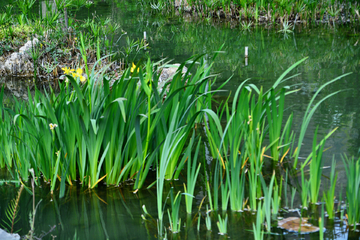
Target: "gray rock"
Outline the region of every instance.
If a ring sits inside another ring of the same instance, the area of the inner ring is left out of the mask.
[[[31,54],[30,54],[32,47],[39,43],[39,39],[35,38],[31,41],[29,41],[23,46],[19,49],[19,52],[12,53],[8,59],[7,59],[3,65],[0,62],[0,72],[4,72],[8,75],[12,75],[24,72],[27,72],[32,68],[33,71],[33,64],[29,61],[31,57]]]
[[[166,83],[170,82],[173,78],[176,73],[177,73],[178,69],[180,66],[180,64],[171,64],[171,66],[166,68],[161,69],[161,73],[159,79],[158,88],[159,92],[161,92]],[[188,69],[184,66],[182,70],[182,75],[184,75],[187,71]]]
[[[36,38],[35,37],[32,41],[28,41],[24,46],[19,49],[19,53],[22,54],[23,54],[24,58],[30,58],[30,54],[32,47],[37,45],[39,42],[40,41]]]
[[[8,233],[5,231],[1,229],[0,230],[0,239],[3,240],[19,240],[20,238],[19,234],[12,234]]]
[[[175,0],[175,8],[182,8],[182,10],[190,12],[188,11],[191,11],[191,8],[187,1],[188,0]]]

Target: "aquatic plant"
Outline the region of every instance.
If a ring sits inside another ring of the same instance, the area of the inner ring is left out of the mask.
[[[234,162],[234,161],[230,160],[225,164],[226,172],[226,182],[221,185],[222,201],[222,206],[223,206],[222,210],[225,211],[227,206],[228,200],[230,203],[230,207],[232,211],[239,211],[243,210],[245,181],[245,173],[242,172],[242,166],[238,160]],[[226,191],[228,188],[228,192]]]
[[[297,167],[298,159],[305,133],[312,117],[319,106],[319,105],[327,99],[336,94],[342,91],[340,90],[336,91],[326,96],[321,99],[315,104],[314,103],[315,99],[324,88],[332,83],[333,83],[350,74],[352,73],[346,73],[320,86],[311,99],[306,109],[301,126],[300,132],[298,140],[298,145],[293,155],[294,159],[294,163],[293,165],[294,169]],[[319,143],[316,147],[315,149],[318,150],[319,146],[323,145],[325,140],[329,138],[336,129],[335,127],[335,129],[328,133]],[[302,165],[302,168],[306,166],[312,155],[313,154],[310,154]],[[304,61],[305,59],[301,60]]]
[[[219,161],[217,161],[216,160],[214,173],[212,178],[213,182],[213,193],[211,193],[210,184],[208,180],[208,186],[209,202],[211,207],[211,211],[217,211],[219,207],[219,203],[218,199],[219,195],[219,183],[221,188],[224,185],[222,177],[222,172],[221,170]],[[220,200],[224,200],[223,198]],[[213,196],[213,200],[212,198]]]
[[[319,239],[322,240],[324,239],[324,219],[325,221],[324,214],[324,206],[322,203],[321,208],[321,217],[319,219]]]
[[[250,31],[251,25],[252,27],[252,22],[251,21],[246,23],[246,21],[245,23],[244,21],[240,23],[241,27],[241,30],[244,31]]]
[[[156,184],[157,188],[157,198],[158,220],[159,224],[158,229],[158,233],[160,237],[162,237],[163,215],[162,197],[163,193],[164,183],[165,178],[166,170],[170,161],[173,156],[176,146],[179,142],[184,136],[184,134],[180,134],[180,132],[175,130],[175,122],[173,121],[170,125],[168,134],[165,139],[164,145],[157,169],[156,174],[157,172],[157,179]],[[174,114],[176,115],[179,107],[177,107]],[[177,226],[172,226],[176,229],[178,229]],[[173,223],[177,225],[177,220]]]
[[[293,32],[292,28],[291,30],[292,25],[287,21],[284,21],[283,24],[283,28],[280,30],[278,31],[283,33],[284,33],[284,34]]]
[[[311,184],[309,180],[305,180],[304,171],[302,167],[301,169],[301,187],[302,185],[301,192],[301,198],[302,206],[303,208],[307,208],[308,206],[309,197],[310,185]]]
[[[179,212],[181,200],[181,196],[180,191],[177,193],[175,197],[174,198],[173,187],[170,191],[170,196],[171,204],[170,202],[171,208],[171,215],[169,209],[168,210],[168,214],[170,225],[169,229],[170,229],[172,233],[176,233],[180,232],[181,224],[181,220],[179,217]]]
[[[294,205],[293,205],[296,193],[296,189],[297,188],[293,187],[291,189],[291,209],[294,209]]]
[[[191,148],[188,147],[187,152],[187,183],[186,185],[184,184],[185,201],[186,205],[186,209],[187,213],[191,214],[192,210],[192,204],[194,196],[194,193],[197,177],[199,173],[201,164],[200,162],[197,168],[196,167],[197,159],[199,151],[201,140],[201,138],[200,138],[195,151],[193,159],[191,156]],[[194,138],[194,134],[191,139],[192,141]]]
[[[328,190],[323,192],[323,196],[326,208],[326,209],[329,219],[334,219],[334,215],[335,199],[335,187],[337,179],[338,173],[336,172],[335,174],[336,162],[333,156],[332,165],[331,163],[330,182],[330,186]]]
[[[241,183],[237,182],[238,183],[233,182],[232,186],[233,188],[236,184],[240,184],[238,186],[242,188],[233,190],[235,189],[230,190],[229,187],[229,183],[228,179],[229,173],[229,168],[227,168],[225,180],[220,180],[220,184],[221,202],[221,209],[225,212],[228,208],[228,206],[230,198],[230,191],[234,192],[233,193],[233,201],[238,200],[240,204],[243,202],[244,194],[243,192],[244,188],[243,183],[244,185],[244,180],[242,176],[240,182]],[[233,206],[231,210],[236,211],[235,209],[240,209],[244,208],[235,202],[233,202]],[[218,169],[220,175],[221,168]]]
[[[282,177],[280,183],[278,186],[276,178],[275,180],[275,185],[273,191],[272,204],[271,202],[272,210],[272,214],[276,216],[278,213],[280,209],[281,203],[282,184]]]
[[[344,165],[346,173],[347,179],[346,193],[347,213],[347,218],[349,225],[353,225],[353,229],[355,230],[357,225],[360,221],[360,159],[356,159],[353,157],[349,158],[345,155],[343,155],[342,158]]]
[[[310,164],[310,174],[309,179],[310,177],[311,181],[309,181],[310,185],[310,199],[311,203],[317,203],[320,189],[322,170],[323,166],[322,161],[322,155],[325,143],[325,141],[323,141],[321,146],[319,150],[316,149],[317,141],[316,142],[317,137],[318,127],[317,127],[314,134],[312,153],[312,158]]]
[[[219,215],[221,214],[218,214],[218,218],[219,222],[218,220],[217,224],[220,236],[221,235],[226,235],[227,233],[227,229],[228,215],[226,214],[224,219]]]
[[[282,125],[284,109],[285,93],[285,89],[283,88],[278,96],[278,101],[274,98],[276,97],[274,88],[271,90],[269,95],[268,104],[266,104],[266,110],[268,122],[269,140],[270,142],[271,156],[274,161],[279,161],[280,152],[283,147],[287,147],[289,150],[289,144],[291,141],[288,136],[284,139],[283,133],[290,133],[292,119],[292,115],[290,115],[286,125],[282,130]],[[281,142],[285,139],[285,143]]]
[[[2,220],[5,225],[3,225],[1,226],[7,230],[9,233],[18,232],[22,229],[16,229],[18,230],[14,231],[14,225],[20,220],[20,216],[18,215],[20,206],[19,207],[19,202],[22,191],[24,189],[24,185],[21,185],[16,198],[11,200],[7,207],[5,211],[5,216],[7,217],[2,219]]]
[[[268,188],[262,176],[260,175],[261,182],[263,190],[264,196],[264,200],[263,207],[257,210],[259,211],[263,212],[264,215],[266,220],[266,225],[267,232],[271,232],[271,210],[272,196],[273,186],[275,178],[275,172],[273,172]]]
[[[256,223],[252,223],[253,227],[254,239],[257,240],[262,240],[264,236],[264,231],[263,233],[262,229],[264,218],[264,205],[261,204],[261,202],[259,202],[258,205],[256,217]]]
[[[206,229],[209,231],[211,231],[211,218],[209,214],[210,212],[208,208],[208,204],[206,207],[206,218],[205,216]]]
[[[288,170],[286,170],[285,180],[284,185],[284,192],[285,206],[283,207],[288,208],[288,201],[287,196],[288,180]]]

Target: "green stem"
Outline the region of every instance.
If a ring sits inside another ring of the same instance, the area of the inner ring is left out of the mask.
[[[149,94],[148,95],[148,115],[147,132],[146,143],[144,151],[143,159],[143,164],[142,169],[144,169],[145,164],[145,160],[147,153],[149,143],[150,139],[150,125],[151,121],[150,117],[151,111],[151,94]],[[149,80],[150,86],[150,93],[151,93],[152,89],[151,82],[151,80]]]

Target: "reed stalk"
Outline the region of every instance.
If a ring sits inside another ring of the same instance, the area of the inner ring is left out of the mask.
[[[200,170],[201,164],[200,162],[197,168],[196,167],[197,159],[199,151],[201,140],[201,138],[200,138],[195,151],[194,158],[191,157],[191,154],[187,155],[189,156],[187,163],[187,188],[185,184],[184,185],[185,200],[186,206],[186,210],[188,214],[191,214],[192,210],[192,205],[194,196],[194,192],[197,178]],[[189,148],[190,152],[191,148]]]
[[[210,212],[208,208],[208,204],[206,207],[206,215],[205,219],[206,227],[208,231],[211,231],[211,218],[209,214]]]
[[[347,218],[349,225],[353,226],[353,229],[356,230],[357,223],[360,223],[360,159],[355,159],[354,157],[350,158],[343,154],[342,158],[345,168],[347,179],[346,195],[347,211]]]
[[[293,205],[296,193],[296,189],[294,186],[291,190],[291,209],[294,209],[294,205]]]
[[[177,193],[175,197],[174,196],[173,192],[173,188],[171,188],[170,193],[170,197],[171,201],[170,206],[171,204],[171,215],[169,209],[168,210],[168,214],[170,225],[170,227],[169,228],[172,233],[176,233],[180,232],[181,224],[181,220],[179,217],[179,212],[181,200],[181,196],[180,191]]]
[[[324,88],[332,83],[333,83],[350,74],[352,73],[348,73],[340,76],[334,79],[329,81],[321,86],[319,88],[315,93],[311,99],[309,103],[305,112],[304,117],[302,122],[299,136],[298,141],[298,145],[293,155],[294,159],[295,158],[293,166],[294,170],[296,168],[298,161],[298,159],[303,141],[305,134],[306,131],[311,119],[315,112],[322,102],[334,95],[340,92],[341,90],[332,93],[324,97],[315,104],[314,103],[315,99]],[[325,140],[335,131],[333,129],[319,144],[322,145]],[[305,162],[306,163],[309,161],[310,155],[309,156]],[[320,147],[318,146],[317,145],[316,150]],[[301,165],[305,167],[305,164]]]
[[[254,237],[255,240],[262,240],[264,236],[264,231],[263,233],[262,229],[264,218],[264,206],[263,206],[260,201],[258,204],[258,208],[256,216],[256,223],[252,223],[253,227]]]
[[[272,204],[272,214],[276,217],[279,211],[281,203],[281,199],[282,185],[282,179],[281,177],[281,181],[279,185],[278,186],[276,178],[275,180],[275,184],[273,192]]]
[[[319,239],[322,240],[324,239],[324,230],[325,232],[324,225],[324,219],[325,221],[324,214],[324,206],[322,203],[321,208],[321,217],[319,219]]]
[[[275,162],[279,160],[279,155],[280,147],[279,147],[281,144],[280,139],[282,124],[284,110],[285,96],[285,89],[281,89],[281,90],[278,103],[278,109],[277,106],[277,102],[275,98],[275,93],[273,89],[270,92],[270,97],[269,102],[266,106],[266,111],[268,120],[269,128],[269,140],[271,144],[271,154],[272,158]]]
[[[221,214],[218,214],[218,218],[219,222],[218,220],[217,224],[220,236],[221,235],[226,235],[227,233],[227,227],[228,217],[227,213],[224,219],[219,215]]]
[[[314,134],[313,144],[312,153],[312,159],[310,163],[310,177],[311,181],[309,181],[310,185],[310,199],[312,203],[317,203],[320,189],[322,170],[322,155],[325,142],[323,142],[319,150],[317,152],[316,146],[317,148],[317,141],[316,143],[317,135],[318,127],[317,127]]]
[[[334,219],[335,214],[334,210],[335,204],[335,187],[337,179],[338,174],[337,172],[335,173],[336,162],[333,156],[332,164],[331,164],[330,183],[330,188],[326,191],[324,191],[323,196],[326,208],[326,209],[329,219]]]
[[[301,195],[302,207],[305,208],[309,207],[308,206],[309,197],[310,185],[311,184],[310,181],[306,180],[305,179],[303,168],[301,168],[301,186],[302,184]]]
[[[274,170],[268,188],[261,174],[260,177],[264,195],[264,203],[262,208],[258,209],[258,213],[260,211],[265,213],[266,225],[267,232],[271,232],[271,207],[272,199],[273,186],[275,178],[275,172]]]

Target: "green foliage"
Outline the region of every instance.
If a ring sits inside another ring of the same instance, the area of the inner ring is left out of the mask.
[[[325,203],[326,209],[329,219],[334,219],[334,211],[335,193],[335,188],[338,174],[337,172],[335,173],[336,162],[333,157],[331,166],[330,181],[330,186],[328,190],[326,191],[324,191],[323,196]]]
[[[264,236],[264,231],[262,231],[262,228],[265,217],[264,210],[264,205],[261,204],[261,202],[259,202],[258,205],[256,217],[256,223],[251,224],[253,225],[254,239],[257,240],[262,240]]]
[[[263,212],[261,213],[265,215],[266,223],[265,227],[266,225],[267,232],[271,232],[271,207],[273,191],[273,186],[275,178],[275,172],[273,172],[271,180],[269,186],[267,187],[265,182],[262,176],[261,177],[261,181],[263,189],[264,195],[264,202],[263,207],[258,209],[258,212]]]
[[[6,229],[8,232],[13,233],[14,231],[14,227],[15,225],[20,219],[19,214],[18,216],[20,205],[19,207],[19,202],[22,191],[25,188],[23,187],[25,186],[21,185],[16,198],[11,200],[7,207],[5,212],[6,218],[2,219],[4,225],[1,226]],[[14,232],[19,232],[22,229],[19,229]]]
[[[207,231],[211,231],[211,218],[209,214],[210,212],[208,208],[208,204],[206,207],[206,215],[205,219],[206,227]]]
[[[312,153],[312,158],[310,164],[310,179],[312,180],[309,180],[310,186],[310,199],[311,203],[317,203],[320,190],[321,178],[323,165],[322,162],[322,156],[325,143],[324,141],[317,152],[316,146],[317,144],[316,138],[317,140],[317,135],[318,127],[317,127],[314,134],[313,144]]]
[[[226,235],[227,233],[227,229],[228,217],[227,213],[224,219],[219,215],[221,214],[218,214],[218,218],[219,222],[218,220],[217,224],[220,236],[221,235]]]
[[[185,201],[186,205],[186,210],[188,214],[191,214],[192,210],[192,205],[194,196],[194,192],[197,180],[197,179],[200,169],[201,164],[200,163],[196,169],[196,167],[197,159],[199,151],[201,140],[201,138],[200,138],[196,148],[196,150],[193,159],[191,156],[191,149],[192,143],[194,139],[194,133],[190,141],[191,141],[187,149],[186,154],[184,157],[186,156],[187,160],[187,183],[186,185],[184,184]]]
[[[305,179],[304,172],[303,168],[301,168],[301,198],[302,206],[303,208],[307,208],[308,206],[309,197],[310,185],[311,184],[310,181]]]
[[[334,79],[329,81],[321,86],[316,92],[311,99],[309,103],[305,112],[303,120],[301,126],[298,142],[298,146],[293,156],[295,158],[293,167],[296,168],[301,147],[305,134],[306,131],[312,117],[319,106],[322,102],[334,95],[340,92],[341,90],[332,93],[324,97],[320,100],[314,105],[314,102],[321,90],[330,84],[335,82],[352,73],[348,73],[340,76]],[[337,129],[334,129],[334,130],[324,137],[316,147],[316,151],[320,146],[324,144],[324,141]],[[302,165],[302,169],[304,167],[313,155],[311,153]]]
[[[169,210],[168,208],[168,213],[170,225],[170,230],[172,233],[176,233],[180,232],[181,226],[181,220],[179,217],[179,212],[181,200],[181,197],[180,190],[176,195],[174,199],[173,187],[170,191],[170,195],[171,203],[170,202],[171,208],[171,215]]]
[[[345,154],[342,158],[345,167],[347,179],[346,193],[347,213],[347,219],[349,224],[352,225],[354,230],[356,229],[356,225],[360,222],[360,158],[356,159],[353,157],[349,159]]]
[[[277,0],[275,1],[269,0],[195,0],[188,0],[187,2],[192,9],[198,13],[201,17],[210,15],[214,13],[215,16],[220,18],[220,10],[228,17],[237,17],[240,19],[253,21],[257,23],[259,20],[259,16],[265,16],[268,22],[278,20],[282,22],[290,20],[294,20],[295,16],[299,20],[309,21],[322,20],[325,13],[332,17],[338,17],[341,12],[350,12],[352,4],[341,4],[341,8],[339,3],[332,0]],[[156,9],[160,12],[166,6],[162,5],[161,9],[150,3],[150,6],[154,9]],[[174,4],[170,1],[165,4],[173,7]],[[181,13],[183,6],[179,6],[177,10]],[[354,18],[355,13],[352,13]]]

